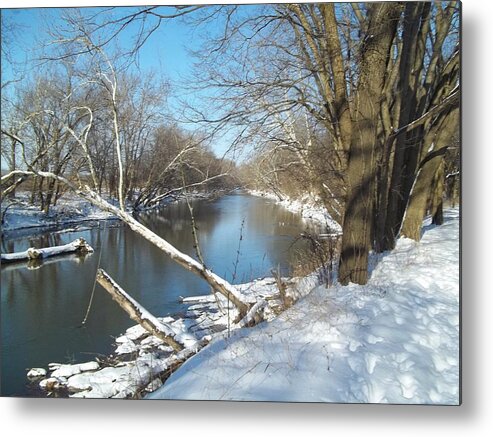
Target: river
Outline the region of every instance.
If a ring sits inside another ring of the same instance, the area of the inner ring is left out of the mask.
[[[49,362],[76,362],[89,361],[99,354],[111,354],[114,338],[134,324],[101,287],[96,286],[92,305],[86,324],[81,327],[93,289],[95,274],[99,264],[130,294],[153,314],[159,316],[177,313],[184,309],[179,297],[208,294],[210,288],[205,282],[176,264],[155,247],[124,225],[112,226],[102,223],[97,227],[80,231],[46,232],[29,237],[9,238],[2,241],[1,253],[25,250],[30,246],[43,247],[64,244],[82,236],[95,249],[94,253],[83,258],[72,255],[45,261],[40,268],[27,268],[26,264],[1,266],[1,396],[35,396],[40,394],[26,380],[26,369],[34,367],[46,367]],[[283,274],[290,274],[290,264],[301,241],[293,245],[296,237],[307,227],[300,216],[286,210],[271,200],[237,193],[214,200],[196,200],[192,201],[201,250],[207,266],[230,282],[241,283],[270,274],[271,269],[280,267]],[[148,227],[187,254],[194,255],[194,239],[191,231],[190,214],[186,202],[179,202],[140,215],[138,219]],[[240,254],[236,263],[238,247]]]

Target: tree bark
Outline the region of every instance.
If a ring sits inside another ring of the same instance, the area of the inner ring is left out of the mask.
[[[448,116],[445,123],[437,129],[438,131],[430,148],[430,150],[420,164],[417,176],[411,192],[400,232],[400,235],[414,240],[419,242],[421,235],[422,222],[426,213],[430,187],[442,163],[443,157],[453,137],[456,133],[459,120],[459,108],[455,107]]]
[[[376,175],[377,131],[378,115],[390,50],[401,12],[401,5],[397,3],[374,3],[369,6],[369,32],[366,36],[362,46],[360,74],[354,106],[351,147],[349,152],[348,171],[348,194],[344,218],[342,243],[339,270],[339,282],[344,285],[350,282],[365,284],[368,279],[368,253],[371,246],[371,237],[374,201],[374,182]]]
[[[428,5],[423,12],[423,4],[410,2],[406,4],[404,17],[403,40],[400,57],[398,81],[398,91],[394,110],[398,116],[398,126],[405,126],[411,121],[412,109],[416,104],[416,86],[414,74],[412,70],[418,39],[419,18],[429,10]],[[381,211],[381,219],[384,226],[383,232],[376,237],[380,240],[379,251],[389,250],[393,248],[400,223],[401,215],[402,186],[403,168],[405,164],[406,149],[417,146],[413,142],[413,135],[404,134],[397,136],[395,143],[391,177],[389,186],[381,187],[388,192],[386,196],[387,202],[383,201],[381,206],[385,209],[385,216],[383,216],[384,211]]]
[[[432,220],[432,224],[438,225],[442,225],[444,220],[443,213],[443,205],[444,183],[445,176],[444,173],[444,161],[443,159],[435,176],[435,179],[430,201],[431,209]]]

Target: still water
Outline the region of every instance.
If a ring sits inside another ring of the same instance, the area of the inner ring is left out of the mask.
[[[91,311],[85,325],[81,327],[91,295],[98,263],[130,294],[153,314],[159,316],[177,313],[184,309],[179,297],[208,294],[210,289],[204,281],[177,265],[151,244],[125,226],[110,227],[102,223],[99,228],[73,232],[47,233],[28,238],[10,238],[2,241],[1,253],[25,250],[30,246],[43,247],[64,244],[82,236],[95,250],[94,254],[81,258],[74,255],[46,260],[40,268],[32,269],[23,264],[1,266],[1,395],[6,396],[32,396],[36,393],[27,385],[26,369],[34,367],[46,367],[49,362],[89,361],[98,355],[111,353],[113,340],[133,323],[101,287],[96,286]],[[202,253],[207,266],[230,282],[239,283],[270,275],[270,270],[279,266],[285,275],[300,243],[292,244],[306,226],[299,216],[288,211],[269,200],[238,193],[215,200],[194,200],[192,204]],[[184,201],[139,216],[140,221],[185,253],[194,254],[189,209]],[[239,262],[234,266],[240,241]]]

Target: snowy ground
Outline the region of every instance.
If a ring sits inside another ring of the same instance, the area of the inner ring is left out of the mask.
[[[379,260],[367,286],[337,286],[328,290],[323,287],[316,288],[307,296],[270,323],[264,323],[252,329],[241,329],[233,332],[230,338],[218,338],[187,362],[167,380],[163,386],[148,397],[152,399],[203,399],[368,403],[459,404],[459,213],[456,209],[446,212],[446,224],[435,228],[428,226],[420,244],[404,238],[399,240],[396,249]]]

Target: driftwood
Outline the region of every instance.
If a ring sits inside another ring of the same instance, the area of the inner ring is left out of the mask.
[[[84,257],[76,252],[71,254],[63,254],[63,256],[52,257],[45,259],[39,259],[19,260],[15,262],[2,262],[2,274],[11,271],[22,269],[34,270],[39,269],[54,263],[63,262],[70,262],[74,263],[79,264]]]
[[[111,296],[130,317],[130,318],[138,323],[151,334],[160,339],[170,346],[176,351],[180,351],[195,344],[196,340],[192,335],[181,332],[176,332],[171,325],[161,322],[124,291],[104,270],[99,269],[96,277],[97,281]]]
[[[1,259],[2,263],[7,263],[30,260],[37,260],[69,253],[78,253],[83,254],[93,252],[93,249],[84,239],[80,238],[70,243],[64,245],[38,249],[34,248],[30,248],[25,251],[8,254],[1,254]]]

